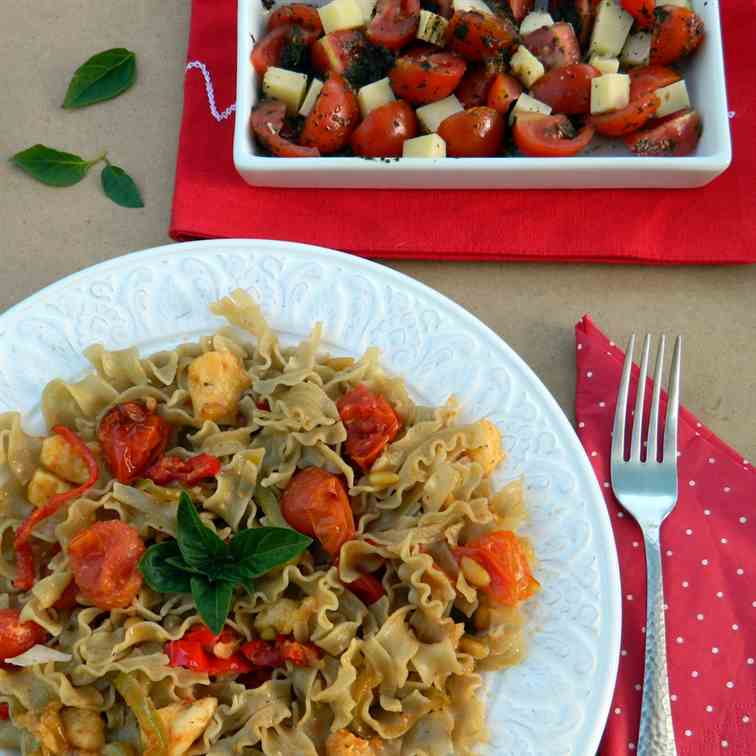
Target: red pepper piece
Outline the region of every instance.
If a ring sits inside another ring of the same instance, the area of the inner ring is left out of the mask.
[[[176,456],[167,455],[162,457],[145,471],[144,476],[159,485],[165,485],[177,481],[189,485],[194,485],[203,480],[214,477],[220,472],[221,466],[220,460],[214,456],[206,453],[202,453],[188,459],[182,459]]]
[[[320,658],[320,651],[317,646],[311,643],[301,643],[290,639],[285,636],[279,635],[276,640],[281,656],[284,661],[290,661],[296,666],[306,667],[313,666]]]
[[[6,721],[10,719],[9,705],[6,703],[2,703],[0,706],[0,720]]]
[[[165,652],[168,656],[170,666],[181,667],[215,676],[230,674],[242,674],[252,672],[253,666],[239,653],[235,653],[229,658],[216,657],[212,650],[217,642],[231,642],[239,637],[233,630],[224,629],[220,634],[214,634],[206,625],[198,625],[187,633],[182,639],[168,642],[165,648]]]
[[[385,594],[385,590],[380,580],[371,574],[365,573],[361,577],[354,581],[345,584],[347,588],[351,591],[367,605],[371,605],[381,598]]]
[[[283,665],[283,658],[279,649],[272,643],[262,640],[257,639],[248,642],[241,647],[241,653],[257,667],[274,668],[279,667]]]

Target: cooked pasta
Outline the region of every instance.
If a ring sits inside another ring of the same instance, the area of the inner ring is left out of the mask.
[[[384,372],[372,347],[358,360],[322,354],[320,324],[298,347],[283,347],[248,294],[237,290],[211,307],[231,324],[214,335],[143,359],[134,348],[111,352],[96,344],[84,352],[94,370],[80,382],[51,381],[42,394],[48,437],[38,439],[24,432],[18,413],[0,415],[0,686],[0,744],[30,754],[249,754],[315,756],[438,756],[474,754],[487,737],[480,672],[517,664],[524,652],[524,602],[537,590],[532,547],[516,532],[526,516],[520,479],[496,491],[490,476],[504,458],[499,432],[488,420],[462,424],[454,398],[441,407],[417,406],[399,378]]]

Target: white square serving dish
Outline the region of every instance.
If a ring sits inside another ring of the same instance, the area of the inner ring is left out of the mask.
[[[250,185],[284,187],[449,189],[632,188],[688,188],[704,186],[724,171],[731,162],[731,145],[718,0],[693,0],[694,8],[706,24],[706,37],[702,46],[685,64],[684,73],[693,106],[700,112],[703,122],[703,135],[694,155],[680,158],[641,158],[632,156],[621,142],[605,144],[588,155],[570,158],[469,158],[370,160],[355,157],[279,158],[262,155],[250,135],[249,122],[251,109],[258,100],[259,80],[249,60],[255,40],[262,37],[269,13],[260,0],[238,0],[237,65],[237,101],[233,156],[235,168]]]

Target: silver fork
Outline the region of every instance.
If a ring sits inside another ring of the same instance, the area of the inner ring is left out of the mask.
[[[681,337],[676,337],[669,380],[667,411],[662,450],[659,456],[659,408],[664,357],[665,337],[661,336],[655,365],[653,390],[645,455],[643,455],[643,414],[651,338],[646,334],[643,347],[628,459],[625,458],[625,428],[635,337],[634,333],[629,341],[619,389],[614,420],[611,456],[611,476],[614,493],[624,507],[638,523],[643,534],[647,568],[647,613],[645,639],[645,668],[637,756],[677,756],[669,694],[660,535],[661,524],[674,508],[678,494],[677,465],[677,432],[679,408]]]

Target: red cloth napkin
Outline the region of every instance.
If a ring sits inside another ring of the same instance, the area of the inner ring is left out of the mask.
[[[754,530],[756,523],[756,477],[753,466],[701,424],[691,412],[681,407],[678,444],[679,501],[662,528],[662,540],[670,689],[679,756],[708,756],[713,754],[756,755],[756,608]],[[577,370],[576,411],[578,433],[604,492],[617,543],[622,583],[623,623],[621,653],[616,690],[601,748],[601,756],[624,756],[635,749],[639,725],[644,662],[645,588],[645,564],[641,531],[633,519],[621,509],[610,488],[610,450],[613,419],[624,354],[585,316],[576,327]],[[635,365],[631,398],[633,402],[639,373]]]
[[[170,233],[174,239],[250,237],[305,242],[350,251],[367,257],[466,260],[554,260],[663,263],[756,263],[756,150],[752,147],[756,118],[749,51],[756,36],[756,0],[723,0],[729,103],[736,115],[732,121],[735,160],[727,172],[705,189],[692,190],[580,191],[443,191],[285,189],[248,187],[237,174],[232,164],[233,117],[216,120],[235,99],[236,3],[231,0],[193,0],[187,74]],[[205,67],[212,88],[207,93],[201,65]],[[215,116],[209,107],[208,93],[214,93]]]

